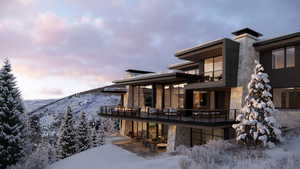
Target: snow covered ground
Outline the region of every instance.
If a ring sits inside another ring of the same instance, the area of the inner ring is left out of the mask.
[[[178,161],[182,156],[164,156],[157,158],[147,159],[140,157],[133,153],[127,151],[115,145],[108,143],[106,145],[88,150],[65,159],[57,162],[53,164],[46,169],[179,169]]]
[[[88,150],[57,162],[48,167],[47,169],[180,169],[180,164],[185,156],[183,155],[168,155],[166,154],[149,159],[142,158],[117,146],[108,143],[104,146]],[[272,149],[253,151],[258,154],[249,153],[246,149],[237,149],[235,152],[237,157],[233,158],[231,156],[227,157],[227,153],[226,151],[220,154],[214,154],[223,146],[217,145],[205,153],[205,157],[199,156],[199,160],[206,157],[208,161],[200,161],[204,165],[191,166],[187,169],[204,169],[217,167],[217,169],[300,169],[300,139],[299,135],[296,137],[290,137],[281,145]],[[215,162],[225,160],[233,161],[231,162],[225,162],[224,166],[215,165]],[[214,158],[218,160],[210,164]],[[210,158],[212,154],[217,157]]]

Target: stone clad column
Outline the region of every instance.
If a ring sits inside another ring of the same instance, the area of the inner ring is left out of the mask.
[[[244,103],[244,99],[248,92],[247,87],[249,82],[251,78],[251,75],[255,66],[255,60],[258,60],[258,54],[253,46],[253,45],[257,40],[257,38],[247,33],[245,33],[235,37],[234,40],[240,43],[239,57],[238,76],[237,81],[237,85],[242,88],[242,106]]]
[[[169,125],[168,136],[168,143],[167,152],[170,152],[175,151],[176,147],[180,146],[181,145],[185,145],[183,146],[190,147],[191,145],[191,128],[187,127],[173,125]]]

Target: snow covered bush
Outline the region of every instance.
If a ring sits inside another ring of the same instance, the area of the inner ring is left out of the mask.
[[[257,64],[251,77],[251,80],[248,85],[248,94],[245,99],[245,105],[242,110],[242,113],[237,116],[236,120],[239,121],[239,124],[234,124],[233,127],[235,129],[237,137],[236,138],[237,141],[246,145],[260,145],[272,147],[277,143],[282,140],[281,135],[280,127],[274,118],[273,114],[277,112],[272,101],[271,87],[269,84],[268,74],[264,73],[264,69],[262,65],[257,62]]]
[[[62,123],[60,128],[59,137],[57,143],[57,156],[59,159],[63,159],[72,155],[75,154],[77,149],[76,144],[76,135],[74,125],[74,123],[72,111],[70,107],[68,107],[66,112]]]
[[[180,158],[179,163],[180,169],[189,169],[192,165],[192,160],[186,157],[181,159]]]
[[[191,150],[185,146],[183,145],[178,145],[180,146],[176,147],[176,151],[175,149],[176,154],[185,155],[187,156],[190,155]]]
[[[21,159],[17,164],[9,167],[8,169],[44,169],[49,165],[56,161],[55,154],[55,149],[50,144],[46,143],[40,143],[34,151],[30,154]]]
[[[25,136],[26,136],[24,128],[25,128],[25,123],[24,110],[20,92],[17,87],[14,75],[11,72],[11,66],[8,60],[5,60],[4,66],[0,69],[0,168],[5,169],[9,166],[16,164],[24,155]]]
[[[191,159],[198,165],[199,165],[204,168],[217,168],[217,165],[223,164],[229,161],[230,160],[228,156],[225,154],[227,154],[227,150],[230,149],[234,148],[234,145],[231,144],[226,141],[222,140],[213,140],[208,143],[204,145],[200,146],[194,146],[191,151],[190,156]]]
[[[198,146],[194,146],[194,147],[190,149],[185,147],[186,146],[180,146],[176,148],[176,152],[180,155],[186,156],[180,160],[179,163],[180,168],[183,169],[195,168],[200,169],[209,169],[220,168],[220,166],[224,166],[231,162],[233,157],[227,152],[230,152],[235,151],[233,150],[237,148],[237,145],[231,144],[226,141],[222,140],[211,140],[210,142],[204,145]]]

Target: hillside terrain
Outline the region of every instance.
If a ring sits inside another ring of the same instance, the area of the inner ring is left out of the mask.
[[[64,112],[65,112],[67,107],[70,106],[72,110],[74,118],[78,119],[80,114],[82,111],[86,112],[88,120],[96,120],[99,118],[98,113],[100,106],[108,106],[117,105],[120,100],[120,96],[114,94],[106,93],[85,93],[83,94],[73,95],[68,97],[56,100],[35,100],[25,101],[24,104],[27,111],[32,116],[39,117],[40,126],[41,126],[43,134],[52,135],[56,133],[60,125],[61,119],[63,119]]]

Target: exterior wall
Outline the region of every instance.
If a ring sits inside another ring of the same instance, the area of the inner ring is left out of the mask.
[[[156,104],[155,105],[157,109],[162,109],[163,105],[163,100],[162,102],[163,96],[163,86],[161,85],[156,85]]]
[[[295,46],[295,67],[290,68],[276,69],[272,69],[272,52],[273,48],[266,50],[260,52],[260,61],[263,65],[265,69],[266,73],[268,73],[270,77],[270,81],[273,88],[283,88],[296,87],[300,87],[300,80],[299,76],[300,68],[300,44],[292,44],[289,46]],[[285,44],[285,46],[278,46],[276,49],[287,46],[289,44]]]
[[[243,87],[238,87],[234,88],[231,88],[230,99],[230,109],[241,109],[242,107],[243,91]],[[232,111],[230,115],[229,113],[229,118],[232,119],[234,118],[234,115]]]
[[[127,136],[132,129],[133,125],[132,127],[132,121],[124,120],[122,120],[122,126],[121,124],[120,134],[123,136]]]
[[[169,125],[168,134],[168,143],[167,152],[170,152],[175,151],[176,147],[178,147],[180,145],[184,145],[188,147],[191,145],[191,132],[190,128],[186,127],[179,126],[173,125]]]
[[[242,34],[242,35],[235,37],[235,41],[240,42],[239,58],[237,87],[238,86],[243,88],[242,95],[242,104],[244,104],[244,99],[246,96],[248,91],[247,90],[247,86],[249,82],[251,79],[251,75],[255,66],[255,60],[258,60],[258,54],[253,46],[253,42],[254,44],[257,40],[256,38],[248,34]]]
[[[133,100],[134,99],[133,96],[134,98],[133,93],[133,86],[129,85],[128,87],[127,85],[128,91],[127,96],[128,94],[127,99],[127,107],[133,107],[133,103],[134,105]]]
[[[128,93],[127,93],[123,95],[123,105],[124,107],[128,107]]]
[[[215,105],[215,93],[216,92],[212,91],[210,93],[210,109],[213,110],[214,110],[216,106]]]

